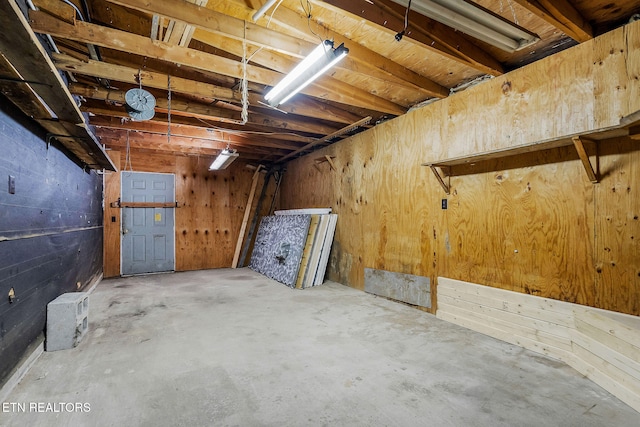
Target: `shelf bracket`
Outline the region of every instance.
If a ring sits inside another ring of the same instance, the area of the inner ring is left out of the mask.
[[[595,184],[599,182],[597,174],[598,155],[597,148],[597,142],[592,140],[587,139],[579,136],[574,136],[572,139],[578,155],[579,156],[588,177],[591,182]],[[596,168],[594,168],[592,164],[588,154],[585,149],[584,143],[591,143],[595,145],[596,151]]]
[[[447,182],[445,182],[445,179],[436,168],[439,166],[431,164],[433,165],[428,165],[446,194],[449,195],[450,193],[450,167],[446,167],[440,166],[440,169],[444,172],[446,176]]]
[[[338,171],[337,170],[333,161],[334,156],[325,155],[325,156],[315,159],[315,166],[320,172],[319,164],[324,162],[328,162],[330,169],[334,171]]]

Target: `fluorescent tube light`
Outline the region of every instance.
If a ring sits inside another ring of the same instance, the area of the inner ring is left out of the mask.
[[[225,169],[240,155],[235,150],[231,149],[227,148],[223,149],[212,163],[209,168],[209,170],[220,170]]]
[[[475,4],[464,0],[412,0],[411,7],[415,11],[491,45],[511,53],[540,41],[536,35],[525,30],[488,12]],[[404,0],[391,0],[406,7],[408,2]]]
[[[303,89],[347,55],[348,49],[342,44],[333,50],[333,41],[326,40],[318,46],[299,64],[289,73],[265,95],[265,100],[272,106],[276,106],[285,102]]]

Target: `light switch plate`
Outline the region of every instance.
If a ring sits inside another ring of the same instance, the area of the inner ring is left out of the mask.
[[[8,192],[11,194],[15,194],[15,177],[11,175],[9,175],[8,184]]]

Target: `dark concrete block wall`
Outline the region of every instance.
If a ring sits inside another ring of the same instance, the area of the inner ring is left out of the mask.
[[[74,157],[54,141],[47,147],[46,134],[41,128],[0,96],[0,384],[4,383],[29,347],[42,338],[46,323],[46,305],[60,294],[76,290],[78,281],[83,288],[102,273],[103,248],[102,213],[102,176],[93,171],[83,169]],[[9,176],[15,177],[15,194],[10,193]],[[10,303],[9,292],[13,287],[16,298]]]

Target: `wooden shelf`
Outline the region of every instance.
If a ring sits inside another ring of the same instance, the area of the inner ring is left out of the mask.
[[[24,113],[31,117],[47,131],[47,144],[54,138],[75,155],[87,167],[94,169],[116,170],[115,166],[87,124],[84,117],[46,51],[45,51],[16,2],[3,0],[0,4],[0,25],[3,29],[0,34],[0,74],[7,77],[0,82],[0,90],[4,92],[8,99]]]
[[[640,139],[640,110],[630,115],[623,117],[618,125],[587,132],[568,135],[558,138],[552,138],[512,147],[446,159],[435,162],[426,162],[421,165],[430,167],[436,178],[446,194],[450,194],[450,178],[452,166],[471,165],[481,162],[550,149],[574,145],[585,169],[586,173],[591,182],[598,183],[597,171],[592,165],[584,146],[587,143],[596,145],[596,157],[598,143],[615,138],[628,137],[636,140]]]

